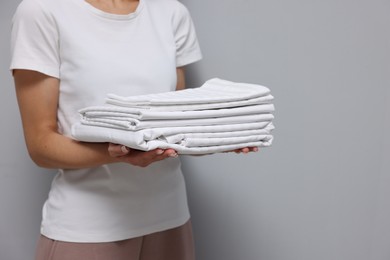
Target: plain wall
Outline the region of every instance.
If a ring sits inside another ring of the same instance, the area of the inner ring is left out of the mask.
[[[182,156],[199,260],[390,260],[390,136],[390,28],[390,2],[383,0],[360,1],[344,0],[319,1],[255,0],[233,1],[202,0],[194,1],[184,0],[195,22],[204,57],[202,61],[188,68],[188,86],[198,86],[211,77],[268,85],[275,97],[275,139],[273,147],[248,155],[224,154],[200,157]],[[19,1],[3,0],[0,4],[0,58],[1,100],[0,201],[0,260],[32,259],[40,221],[41,208],[54,172],[40,169],[30,161],[25,148],[11,75],[8,70],[10,20]]]
[[[270,87],[276,99],[275,139],[273,147],[248,156],[218,155],[199,158],[185,158],[184,162],[198,255],[200,260],[386,260],[390,259],[390,154],[389,145],[390,121],[390,26],[390,2],[377,0],[369,1],[336,0],[326,1],[270,1],[248,0],[244,1],[186,0],[195,22],[205,58],[202,62],[191,67],[189,83],[197,86],[210,77],[263,84]]]

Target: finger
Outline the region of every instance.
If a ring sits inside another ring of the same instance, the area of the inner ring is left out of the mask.
[[[173,149],[169,149],[165,150],[164,154],[168,156],[168,157],[172,157],[174,158],[178,157],[178,153]]]
[[[242,153],[246,154],[249,153],[250,149],[247,147],[241,149]]]
[[[247,147],[240,149],[242,153],[245,153],[246,154],[250,152],[258,152],[259,150],[259,148],[257,147]]]
[[[148,160],[151,158],[162,155],[164,152],[164,150],[162,149],[157,149],[153,150],[147,151],[136,150],[132,150],[129,154],[128,156],[131,157],[137,157]]]
[[[237,149],[234,151],[238,154],[239,154],[243,153],[246,154],[252,151],[252,148],[250,147],[246,147],[238,149]]]
[[[129,151],[129,150],[126,146],[122,145],[121,148],[121,150],[123,154],[127,154]]]
[[[169,157],[176,157],[178,156],[176,151],[172,149],[166,149],[166,150],[159,148],[149,151],[143,152],[142,156],[144,160],[150,161],[152,162],[162,160]]]
[[[168,149],[164,150],[160,149],[156,149],[155,155],[153,159],[157,161],[157,160],[161,160],[165,159],[169,157],[173,157],[174,158],[178,157],[178,155],[176,151],[172,149]]]
[[[110,156],[114,157],[118,157],[123,156],[129,153],[129,148],[123,145],[114,144],[110,143],[108,149],[108,153],[109,151]]]
[[[159,149],[159,148],[154,150],[148,151],[138,151],[132,150],[132,152],[127,156],[130,163],[131,163],[138,166],[145,167],[152,163],[159,161],[160,161],[169,157],[176,157],[178,156],[175,150],[171,149],[163,150],[165,149]]]
[[[152,163],[154,161],[153,158],[154,156],[155,158],[157,150],[149,151],[144,151],[132,149],[126,156],[123,156],[124,163],[125,162],[129,163],[135,166],[145,167]]]

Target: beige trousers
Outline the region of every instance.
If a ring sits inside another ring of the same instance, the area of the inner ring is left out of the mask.
[[[38,242],[35,260],[195,260],[191,223],[189,220],[187,223],[182,226],[172,229],[126,240],[113,242],[101,243],[78,243],[57,241],[41,236]]]

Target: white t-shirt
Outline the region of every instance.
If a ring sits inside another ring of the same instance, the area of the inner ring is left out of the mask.
[[[176,88],[176,68],[199,60],[201,55],[191,18],[186,8],[176,0],[140,0],[136,11],[128,15],[118,15],[106,13],[90,5],[83,0],[24,0],[17,9],[13,22],[12,35],[12,56],[11,69],[23,69],[34,70],[60,79],[60,92],[58,114],[58,125],[61,132],[70,137],[71,125],[79,120],[78,110],[87,106],[103,104],[107,93],[114,93],[125,96],[172,91]],[[122,163],[104,165],[95,168],[76,170],[60,170],[54,179],[48,198],[44,205],[41,233],[51,239],[76,242],[104,242],[126,239],[164,230],[184,224],[189,218],[184,180],[180,168],[180,160],[173,158],[154,163],[145,168],[141,168]]]

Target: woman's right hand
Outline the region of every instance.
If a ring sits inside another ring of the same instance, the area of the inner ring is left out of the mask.
[[[172,149],[167,149],[165,150],[160,148],[149,151],[142,151],[130,148],[123,145],[115,144],[110,143],[108,147],[108,151],[111,157],[116,158],[120,162],[130,163],[130,164],[141,167],[145,167],[151,164],[151,163],[159,161],[172,157],[174,158],[178,156],[177,152]]]

